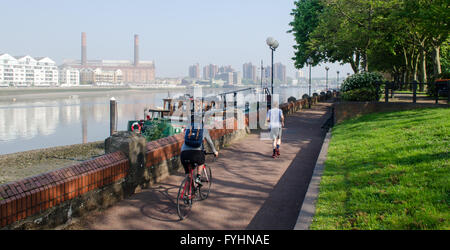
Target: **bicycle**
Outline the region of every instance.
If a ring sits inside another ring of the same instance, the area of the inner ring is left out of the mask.
[[[197,184],[194,180],[194,172],[197,168],[198,164],[194,163],[194,168],[190,163],[189,168],[189,175],[185,177],[180,186],[177,197],[177,213],[181,220],[187,217],[191,211],[194,200],[205,200],[209,195],[211,187],[212,181],[212,177],[211,168],[205,163],[202,170],[200,179],[202,184]],[[208,153],[204,151],[202,152],[206,155],[214,155],[214,153]]]

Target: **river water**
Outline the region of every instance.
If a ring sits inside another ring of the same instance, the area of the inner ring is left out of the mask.
[[[6,154],[36,149],[98,141],[103,140],[109,136],[109,99],[114,96],[118,103],[118,130],[126,130],[128,120],[143,119],[144,107],[163,107],[163,98],[180,96],[186,93],[193,94],[193,90],[178,89],[172,90],[119,90],[112,91],[108,90],[91,92],[65,92],[56,94],[22,95],[12,97],[4,96],[0,101],[0,154]],[[274,93],[280,93],[280,103],[286,102],[290,95],[299,98],[309,90],[305,87],[291,87],[275,89]],[[229,91],[232,89],[217,89],[203,88],[203,95],[212,95]],[[239,105],[243,105],[244,96],[250,92],[243,92],[238,95]]]

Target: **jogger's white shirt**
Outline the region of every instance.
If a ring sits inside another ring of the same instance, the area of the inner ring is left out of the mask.
[[[282,128],[281,119],[283,115],[282,110],[278,108],[272,108],[274,109],[270,109],[267,114],[267,119],[269,119],[269,129],[276,128]]]

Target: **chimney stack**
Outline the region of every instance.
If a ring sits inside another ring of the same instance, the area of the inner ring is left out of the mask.
[[[139,62],[139,39],[138,35],[135,35],[134,38],[134,66],[138,66]]]
[[[81,45],[81,65],[85,65],[87,64],[87,60],[86,43],[86,33],[84,32],[82,32],[82,35],[81,40],[82,38]]]

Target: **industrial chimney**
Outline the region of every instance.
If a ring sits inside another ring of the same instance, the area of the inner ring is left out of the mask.
[[[134,66],[138,66],[139,62],[139,39],[138,35],[135,35],[134,38]]]
[[[86,65],[87,64],[87,60],[86,45],[86,33],[84,32],[82,32],[82,35],[81,40],[82,38],[81,45],[81,63],[82,65]]]

